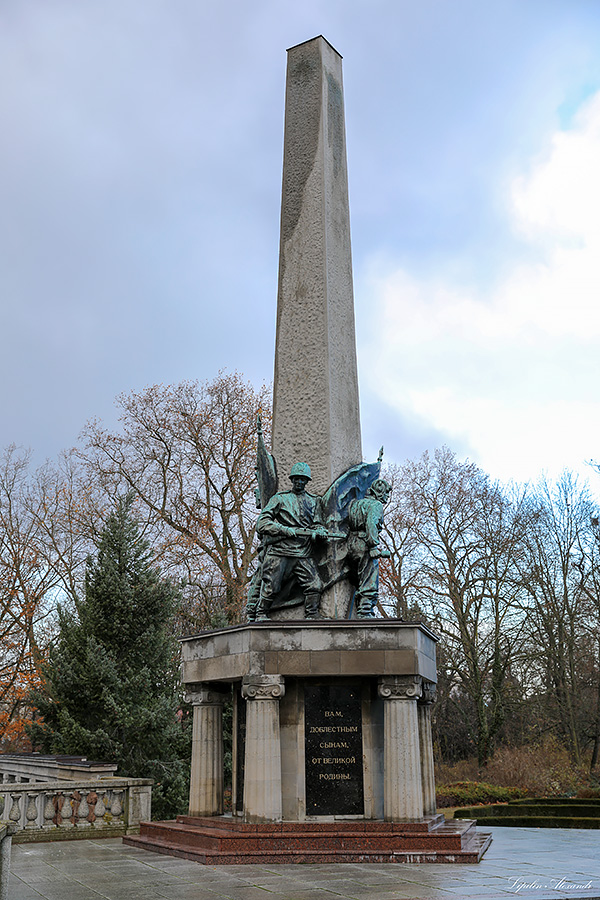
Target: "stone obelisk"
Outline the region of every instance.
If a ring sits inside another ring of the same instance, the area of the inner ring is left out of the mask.
[[[314,476],[309,490],[321,494],[343,472],[362,461],[355,334],[349,211],[341,55],[321,36],[288,49],[278,300],[274,382],[273,451],[278,464],[280,489],[287,490],[290,466],[297,461],[308,462]]]
[[[353,526],[352,500],[368,500],[368,488],[379,473],[380,463],[362,463],[357,381],[341,65],[341,57],[321,36],[291,49],[288,59],[273,448],[278,463],[280,488],[287,490],[289,469],[294,461],[308,463],[313,471],[312,492],[325,493],[321,507],[330,532],[314,553],[315,569],[305,557],[302,566],[276,554],[278,540],[305,536],[279,527],[306,514],[307,528],[314,526],[318,504],[309,498],[272,497],[276,487],[275,466],[259,429],[257,467],[264,545],[252,596],[255,606],[292,572],[280,605],[245,624],[214,629],[182,640],[182,680],[194,709],[190,817],[184,822],[142,823],[140,836],[125,837],[126,842],[177,854],[181,848],[207,865],[235,862],[254,864],[334,862],[476,861],[487,845],[474,838],[471,821],[448,828],[435,813],[435,791],[429,703],[434,699],[436,637],[425,625],[384,618],[349,618],[350,567],[356,556],[343,536]],[[229,683],[234,693],[232,815],[223,817],[223,705]],[[306,603],[320,579],[324,586],[318,619]],[[275,510],[289,512],[291,519],[277,519]]]

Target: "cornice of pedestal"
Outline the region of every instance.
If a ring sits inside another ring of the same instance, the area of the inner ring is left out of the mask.
[[[285,695],[285,685],[283,676],[277,675],[249,675],[244,677],[242,681],[241,692],[242,697],[247,700],[279,700]]]
[[[285,677],[319,677],[339,676],[350,677],[407,676],[418,675],[431,682],[436,682],[435,647],[438,638],[422,624],[376,619],[370,620],[330,620],[270,621],[234,626],[190,637],[182,641],[182,681],[186,685],[240,682],[246,674],[263,675],[277,674]]]
[[[378,695],[384,699],[417,700],[422,696],[423,681],[422,677],[417,675],[411,676],[381,676],[378,680]]]

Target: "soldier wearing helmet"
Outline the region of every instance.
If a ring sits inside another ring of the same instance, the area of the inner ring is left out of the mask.
[[[310,467],[305,463],[299,462],[293,465],[290,474],[292,490],[275,494],[263,509],[257,521],[257,532],[266,548],[262,569],[260,596],[255,615],[257,620],[265,620],[272,609],[295,605],[304,601],[306,619],[319,618],[319,607],[323,586],[313,556],[313,543],[327,537],[327,532],[322,523],[320,498],[306,491],[306,486],[311,477]]]
[[[357,618],[374,618],[374,610],[378,597],[379,559],[391,556],[380,544],[380,533],[383,527],[384,507],[388,501],[392,490],[391,484],[380,478],[374,481],[367,492],[366,497],[352,501],[349,508],[349,520],[350,532],[348,540],[348,557],[352,572],[352,579],[356,584],[355,602]]]

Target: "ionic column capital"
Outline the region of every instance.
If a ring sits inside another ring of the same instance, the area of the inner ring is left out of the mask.
[[[285,685],[283,676],[277,675],[249,675],[243,677],[242,681],[241,692],[242,697],[247,700],[279,700],[285,695]]]
[[[186,684],[184,696],[185,701],[195,706],[216,706],[223,705],[228,696],[228,692],[222,691],[207,683]]]
[[[378,695],[384,699],[411,700],[419,700],[422,694],[422,676],[410,675],[412,676],[380,676],[378,680]]]
[[[436,698],[437,688],[436,683],[424,680],[423,679],[422,688],[422,695],[419,701],[424,704],[430,704],[434,702]]]

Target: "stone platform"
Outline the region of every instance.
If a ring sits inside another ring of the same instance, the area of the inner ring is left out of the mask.
[[[445,822],[443,815],[425,817],[419,822],[398,823],[360,820],[354,821],[260,823],[250,824],[240,822],[231,817],[202,817],[180,816],[174,821],[142,823],[140,834],[124,837],[124,842],[131,846],[192,860],[209,865],[275,864],[388,863],[478,863],[491,841],[490,834],[476,832],[475,821],[461,820]]]

